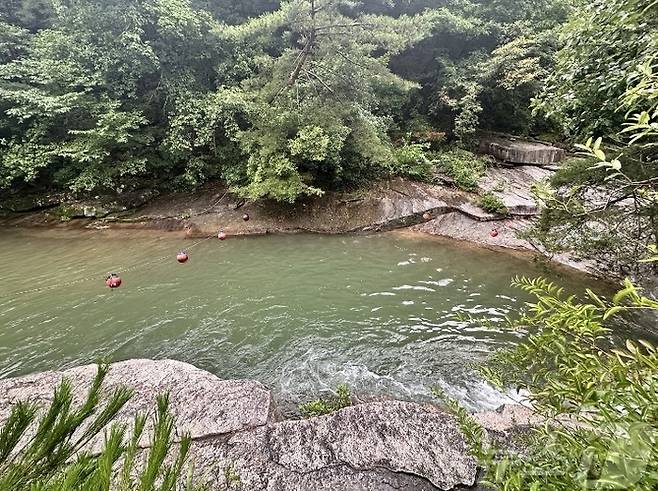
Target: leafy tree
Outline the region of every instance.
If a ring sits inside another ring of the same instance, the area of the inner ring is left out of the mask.
[[[578,8],[562,31],[562,41],[564,46],[559,52],[555,69],[537,103],[537,111],[554,121],[566,135],[576,140],[583,140],[591,136],[614,137],[625,120],[624,110],[620,110],[620,99],[627,90],[629,77],[638,66],[645,65],[653,60],[658,49],[658,11],[654,0],[598,0],[588,5]],[[636,106],[643,106],[638,99]]]
[[[399,131],[416,127],[431,131],[433,125],[451,129],[464,142],[470,141],[485,111],[484,125],[526,129],[529,124],[527,100],[538,90],[552,59],[551,51],[542,51],[550,36],[544,35],[563,16],[563,1],[545,0],[542,15],[525,2],[446,2],[442,0],[353,2],[348,0],[307,0],[234,2],[195,0],[12,0],[0,13],[6,27],[0,35],[0,189],[17,189],[30,185],[67,188],[80,193],[116,192],[163,181],[190,188],[210,179],[222,178],[244,196],[291,201],[335,188],[355,186],[398,172],[393,145]]]
[[[658,196],[655,185],[658,181],[658,134],[656,130],[658,87],[656,80],[656,30],[645,27],[658,25],[658,12],[655,3],[629,0],[599,3],[598,9],[580,8],[565,29],[566,44],[559,54],[556,74],[552,76],[548,88],[538,101],[538,110],[544,111],[560,125],[565,133],[573,137],[585,134],[590,137],[585,145],[577,145],[585,159],[580,159],[558,172],[549,186],[538,186],[536,193],[544,209],[540,220],[529,235],[551,252],[576,251],[586,257],[594,259],[617,274],[638,276],[651,267],[638,262],[645,254],[648,247],[658,241]]]
[[[118,0],[107,2],[85,1],[73,3],[61,13],[54,27],[38,32],[31,40],[28,55],[0,66],[0,105],[6,107],[2,124],[4,138],[0,147],[0,181],[5,187],[47,176],[55,182],[77,191],[114,190],[135,184],[135,179],[170,170],[181,164],[158,147],[166,131],[167,111],[188,91],[215,87],[210,60],[214,54],[210,31],[215,25],[209,15],[193,11],[184,0],[154,0],[137,3]]]
[[[431,13],[396,17],[351,11],[352,2],[296,0],[283,4],[280,9],[235,26],[226,26],[186,0],[110,0],[63,0],[52,26],[27,39],[16,27],[2,44],[5,64],[0,66],[0,175],[0,185],[6,189],[41,180],[82,192],[117,191],[162,177],[175,177],[179,184],[192,186],[211,178],[223,177],[245,195],[286,201],[389,172],[391,153],[388,110],[380,103],[383,96],[402,94],[413,86],[388,70],[388,60],[428,34],[434,18]],[[237,16],[249,17],[272,10],[272,4],[257,2],[234,9]]]
[[[243,0],[239,2],[232,0],[193,0],[193,4],[195,8],[204,10],[212,13],[216,20],[233,25],[237,25],[243,23],[247,20],[278,9],[281,2],[278,0]]]
[[[634,113],[621,134],[630,135],[628,144],[624,147],[615,147],[605,151],[602,138],[588,140],[585,145],[578,145],[586,159],[574,162],[556,175],[551,186],[537,186],[536,193],[544,208],[539,222],[529,233],[530,238],[537,240],[550,251],[574,250],[593,258],[623,274],[639,274],[648,267],[638,261],[645,255],[647,247],[658,242],[658,194],[655,187],[658,182],[658,133],[655,128],[656,110],[655,105]],[[644,69],[648,78],[638,78],[638,86],[656,94],[656,86],[652,85],[653,71]],[[636,100],[633,95],[635,88],[630,88],[624,100],[630,105]]]
[[[449,404],[457,415],[472,452],[485,468],[484,484],[500,490],[524,490],[625,489],[652,490],[658,485],[658,424],[656,420],[658,381],[655,375],[658,368],[658,349],[646,341],[627,341],[624,349],[611,348],[611,326],[616,316],[658,311],[658,302],[642,295],[630,282],[609,301],[587,290],[587,301],[581,301],[543,279],[516,279],[515,284],[537,298],[518,319],[511,321],[507,329],[529,333],[517,347],[498,352],[493,360],[481,369],[487,379],[502,389],[516,388],[526,391],[533,411],[547,423],[538,426],[522,441],[520,454],[487,442],[483,430],[471,416],[454,402]]]
[[[388,115],[381,109],[380,94],[401,94],[413,86],[388,69],[389,59],[428,35],[434,18],[432,13],[394,18],[382,15],[343,13],[353,2],[322,0],[295,0],[283,4],[281,10],[224,32],[232,41],[259,44],[259,70],[244,82],[255,108],[249,127],[238,136],[247,159],[244,173],[247,183],[238,190],[251,198],[269,197],[282,201],[293,201],[300,196],[321,194],[323,190],[338,184],[348,185],[365,178],[383,173],[392,159],[390,139],[387,134]],[[272,35],[277,40],[276,49],[272,52]]]
[[[452,131],[454,136],[465,145],[472,145],[478,129],[490,129],[526,133],[532,130],[535,123],[529,108],[530,100],[542,89],[547,73],[552,70],[557,45],[555,32],[567,18],[571,2],[563,0],[546,0],[541,2],[507,1],[413,2],[409,8],[417,8],[417,4],[429,4],[443,14],[443,22],[437,24],[431,37],[415,49],[405,53],[395,65],[396,71],[420,83],[423,88],[404,116],[425,115],[435,125]]]

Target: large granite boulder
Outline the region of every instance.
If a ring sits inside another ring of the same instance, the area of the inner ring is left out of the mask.
[[[228,484],[225,470],[230,469],[239,478],[241,489],[258,490],[334,490],[439,489],[448,490],[460,485],[473,485],[476,477],[475,461],[467,455],[464,441],[452,418],[434,407],[396,401],[387,401],[349,407],[331,415],[311,419],[280,422],[253,432],[237,434],[224,445],[218,445],[211,440],[195,446],[192,457],[201,476],[217,490]]]
[[[186,363],[170,360],[155,361],[151,360],[133,360],[113,364],[105,378],[104,393],[109,394],[118,386],[124,386],[134,390],[134,395],[119,414],[116,421],[130,426],[136,414],[154,412],[157,395],[169,392],[170,396],[170,410],[177,420],[178,434],[189,432],[192,438],[201,438],[211,435],[228,434],[264,425],[270,420],[272,403],[271,393],[260,383],[253,381],[226,381]],[[0,380],[0,421],[4,421],[11,412],[11,408],[17,401],[30,401],[45,406],[52,400],[54,389],[65,378],[72,384],[74,403],[79,404],[86,395],[97,371],[97,365],[88,365],[60,372],[45,372],[18,378]],[[142,446],[147,446],[152,434],[152,425],[150,420],[140,442]],[[103,435],[92,442],[92,450],[97,450],[103,442]]]
[[[271,393],[256,381],[226,381],[188,364],[175,361],[133,360],[112,365],[104,385],[105,395],[120,384],[134,389],[134,396],[122,411],[118,420],[129,423],[138,411],[152,411],[158,394],[169,391],[172,412],[177,418],[178,433],[190,432],[193,442],[190,457],[197,479],[213,490],[350,490],[447,490],[475,484],[476,463],[467,453],[466,445],[452,417],[433,406],[396,401],[385,401],[353,406],[330,415],[306,420],[275,421]],[[77,402],[82,400],[96,372],[96,366],[85,366],[61,372],[49,372],[0,381],[0,422],[5,421],[14,403],[20,400],[29,400],[45,404],[51,399],[54,388],[64,377],[71,381]],[[148,447],[150,434],[148,427],[141,446]],[[98,440],[91,449],[98,449]]]

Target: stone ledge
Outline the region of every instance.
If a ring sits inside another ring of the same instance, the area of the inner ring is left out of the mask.
[[[193,439],[190,457],[198,478],[214,490],[227,490],[226,469],[231,469],[240,476],[240,482],[229,489],[254,490],[374,490],[446,490],[475,484],[477,463],[467,454],[466,445],[454,419],[434,406],[397,401],[387,401],[356,405],[326,416],[304,420],[274,421],[271,394],[263,385],[253,381],[226,381],[186,363],[174,361],[131,360],[112,365],[104,384],[105,395],[119,384],[134,389],[134,396],[119,415],[118,422],[131,422],[136,412],[153,410],[156,396],[163,392],[170,392],[171,409],[177,420],[178,433],[189,431]],[[0,423],[7,418],[13,404],[21,399],[45,404],[51,399],[54,388],[64,377],[71,381],[76,401],[82,400],[95,374],[96,366],[89,365],[60,372],[49,372],[0,381]],[[142,445],[147,448],[152,428],[148,427]],[[97,450],[103,438],[93,443],[92,450]]]
[[[156,396],[169,391],[171,412],[177,419],[178,434],[189,432],[193,439],[229,434],[265,425],[271,418],[271,392],[258,382],[248,380],[240,381],[226,381],[186,363],[172,360],[133,360],[113,364],[104,382],[104,392],[106,396],[117,386],[122,385],[133,389],[134,395],[118,415],[116,422],[131,425],[136,413],[153,411],[156,406]],[[51,401],[55,387],[65,378],[71,382],[75,403],[79,404],[86,395],[97,370],[96,365],[87,365],[60,372],[47,372],[0,381],[0,421],[4,421],[11,412],[11,406],[19,401],[30,401],[45,406]],[[147,446],[152,434],[152,425],[149,421],[139,445]],[[98,450],[103,443],[103,436],[99,435],[91,444],[91,451]]]

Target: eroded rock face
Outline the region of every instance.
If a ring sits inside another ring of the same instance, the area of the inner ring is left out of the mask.
[[[433,406],[396,401],[377,402],[350,407],[330,415],[306,420],[275,421],[270,392],[256,381],[226,381],[186,363],[171,361],[133,360],[112,365],[104,386],[106,394],[119,384],[134,389],[134,396],[122,411],[117,421],[130,422],[138,411],[153,411],[157,394],[170,391],[170,407],[177,420],[178,433],[190,432],[193,440],[190,458],[198,480],[207,483],[211,489],[328,491],[353,490],[449,490],[459,486],[471,486],[476,480],[476,463],[467,454],[466,446],[453,418]],[[85,366],[61,372],[49,372],[0,381],[0,423],[7,418],[13,404],[19,400],[29,400],[46,404],[51,399],[54,388],[64,377],[70,380],[78,403],[84,397],[96,372],[96,366]],[[148,425],[142,445],[148,448],[151,429]],[[92,443],[97,450],[101,441]]]

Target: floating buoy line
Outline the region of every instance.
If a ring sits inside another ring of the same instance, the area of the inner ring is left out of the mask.
[[[190,258],[188,251],[201,244],[216,237],[221,241],[225,241],[228,237],[224,230],[220,229],[217,235],[205,238],[178,252],[175,257],[178,263],[183,264],[187,263]],[[105,285],[109,288],[114,290],[118,288],[122,285],[123,281],[119,273],[113,272],[108,272],[105,278]],[[0,295],[0,298],[25,294],[41,292],[61,288],[61,284],[57,284],[28,290],[21,291],[6,295]],[[124,272],[151,265],[166,260],[172,256],[166,255],[155,260],[140,264],[124,269]],[[72,285],[97,279],[98,275],[91,277],[83,278],[66,283],[66,285]],[[492,238],[496,238],[499,234],[498,229],[494,228],[488,233]],[[428,212],[423,214],[423,220],[428,221],[434,217]],[[242,219],[246,222],[250,220],[249,213],[244,213]],[[225,193],[213,206],[219,203],[227,193]]]
[[[0,295],[1,298],[33,293],[38,293],[55,289],[59,289],[63,286],[69,286],[98,279],[101,274],[78,279],[63,284],[56,284],[17,292],[4,295]],[[226,240],[228,236],[224,230],[220,228],[218,233],[205,238],[198,241],[186,248],[179,251],[175,257],[178,263],[183,264],[187,263],[190,258],[189,251],[201,244],[212,239]],[[105,285],[112,290],[117,289],[123,284],[123,280],[119,272],[108,272],[105,276]],[[171,254],[123,269],[123,273],[155,264],[171,258]],[[227,190],[222,196],[207,208],[200,212],[190,215],[192,217],[206,214],[220,203],[228,193]],[[247,212],[242,215],[242,220],[246,222],[250,220],[250,216]]]
[[[123,281],[121,274],[145,267],[168,260],[172,260],[172,255],[168,254],[155,259],[135,264],[119,271],[109,272],[104,275],[104,280],[105,286],[112,290],[122,287]],[[39,293],[56,289],[60,289],[64,286],[70,286],[91,281],[98,281],[99,277],[103,277],[103,274],[96,274],[90,276],[67,282],[63,284],[59,283],[37,288],[25,290],[7,294],[0,295],[0,298],[4,298],[33,293]],[[228,238],[227,234],[222,230],[216,235],[212,235],[202,239],[179,251],[175,256],[177,262],[182,264],[187,263],[190,257],[189,251],[209,240],[220,238],[222,241]]]

